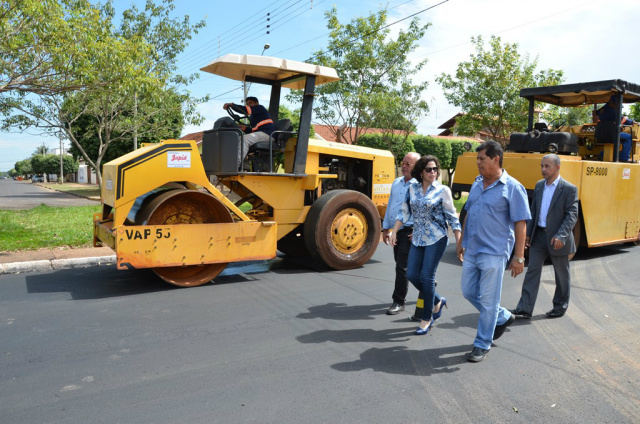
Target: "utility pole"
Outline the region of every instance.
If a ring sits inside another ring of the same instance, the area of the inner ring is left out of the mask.
[[[60,177],[58,181],[59,185],[64,183],[63,162],[63,141],[62,132],[59,133],[60,147]]]

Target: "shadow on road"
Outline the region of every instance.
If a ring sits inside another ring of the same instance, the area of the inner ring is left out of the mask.
[[[88,273],[86,269],[78,269],[62,270],[51,273],[34,274],[26,276],[27,289],[28,293],[46,293],[69,292],[73,300],[97,299],[136,295],[176,289],[178,288],[165,283],[150,270],[140,270],[118,271],[114,266],[100,267],[100,278],[95,277],[95,269]]]
[[[382,330],[366,329],[332,330],[319,330],[296,338],[302,343],[322,343],[326,342],[343,343],[356,343],[360,342],[371,343],[406,342],[410,340],[409,336],[412,336],[415,330],[415,324],[407,322],[407,328],[386,329]]]
[[[26,277],[28,293],[46,293],[69,292],[74,300],[99,299],[105,298],[137,295],[169,290],[179,290],[182,289],[165,282],[150,269],[126,270],[117,270],[115,266],[99,267],[99,270],[83,268],[56,271],[51,273],[33,274]],[[247,282],[259,280],[252,275],[272,272],[278,274],[292,274],[310,272],[307,268],[279,258],[263,261],[242,262],[231,264],[212,282],[200,287],[204,288],[213,285]],[[99,272],[99,278],[96,278],[95,272]],[[187,288],[192,291],[197,288]]]
[[[390,304],[361,305],[351,306],[344,303],[327,303],[327,304],[310,307],[308,312],[297,315],[297,318],[304,319],[313,319],[318,318],[330,320],[370,320],[377,316],[384,314],[388,308]]]
[[[372,348],[365,351],[361,354],[359,359],[352,361],[337,363],[330,367],[335,370],[346,372],[359,371],[370,369],[377,372],[415,376],[427,376],[435,374],[443,374],[452,373],[460,370],[459,364],[466,363],[465,355],[470,350],[469,345],[464,345],[421,350],[412,350],[405,346],[396,346],[385,348]]]

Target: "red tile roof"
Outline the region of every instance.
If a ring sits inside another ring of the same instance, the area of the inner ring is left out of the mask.
[[[473,137],[462,136],[446,135],[432,135],[428,137],[431,137],[435,139],[447,139],[464,140],[477,142],[481,142],[484,140],[479,138]]]
[[[337,140],[336,135],[340,127],[327,125],[314,124],[313,126],[316,135],[325,140],[335,142],[337,141],[351,144],[351,140],[355,137],[355,128],[351,127],[347,127],[344,133],[343,140]],[[359,128],[359,135],[370,134],[381,134],[390,131],[385,129],[373,128]],[[394,135],[403,135],[405,131],[397,130],[391,130]],[[412,131],[411,135],[416,135]]]
[[[178,139],[183,140],[193,140],[197,142],[197,144],[201,144],[203,137],[203,132],[196,132],[194,133],[190,133],[183,136]]]

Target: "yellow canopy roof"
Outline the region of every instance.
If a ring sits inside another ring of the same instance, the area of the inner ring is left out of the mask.
[[[297,75],[316,75],[315,86],[339,80],[337,73],[333,68],[279,58],[265,56],[247,55],[228,54],[220,58],[214,60],[200,70],[243,82],[247,76],[276,81]],[[304,79],[295,79],[281,85],[284,87],[294,89],[304,89]]]

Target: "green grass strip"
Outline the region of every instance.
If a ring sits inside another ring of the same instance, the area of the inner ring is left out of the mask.
[[[93,238],[93,229],[92,224],[93,214],[100,211],[100,206],[60,207],[50,207],[42,205],[32,209],[16,211],[10,210],[0,210],[0,252],[4,252],[66,246],[71,247],[87,247],[92,246]]]

